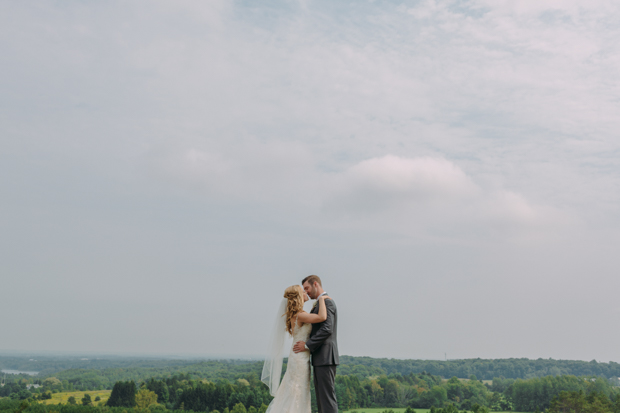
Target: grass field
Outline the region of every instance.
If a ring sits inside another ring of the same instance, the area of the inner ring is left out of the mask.
[[[404,408],[358,408],[356,409],[352,409],[344,413],[358,412],[356,413],[381,413],[387,410],[391,410],[395,413],[404,413],[406,409]],[[428,413],[431,409],[418,409],[414,409],[416,413]],[[522,412],[492,412],[495,413],[524,413]]]
[[[77,404],[81,404],[81,400],[84,396],[84,394],[90,394],[93,405],[97,406],[97,405],[105,403],[108,399],[111,393],[111,390],[97,390],[93,391],[84,391],[70,392],[52,393],[52,399],[43,400],[39,403],[46,404],[67,404],[70,396],[73,396],[76,400]],[[101,399],[101,401],[95,401],[95,399],[98,395]]]
[[[395,413],[404,413],[406,409],[404,408],[359,408],[355,409],[352,409],[344,413],[350,413],[356,411],[359,413],[381,413],[387,410],[391,410]],[[414,409],[416,413],[428,413],[430,409]]]

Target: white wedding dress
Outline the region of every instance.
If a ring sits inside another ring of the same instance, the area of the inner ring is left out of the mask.
[[[311,375],[310,370],[310,352],[308,351],[297,353],[293,351],[294,344],[299,341],[307,341],[311,331],[311,324],[306,323],[299,327],[296,324],[293,331],[293,345],[291,348],[288,359],[287,369],[275,395],[267,410],[267,413],[311,413],[310,379]]]

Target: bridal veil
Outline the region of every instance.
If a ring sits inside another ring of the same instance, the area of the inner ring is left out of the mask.
[[[276,317],[275,323],[270,344],[263,368],[261,380],[269,387],[271,396],[275,396],[279,386],[282,371],[283,359],[283,347],[285,342],[286,332],[286,310],[287,300],[285,297],[280,303]]]

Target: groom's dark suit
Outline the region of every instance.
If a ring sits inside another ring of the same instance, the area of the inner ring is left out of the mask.
[[[312,364],[314,368],[314,383],[318,409],[319,413],[338,413],[338,408],[335,391],[335,378],[337,365],[339,364],[339,356],[337,342],[337,309],[334,301],[330,299],[326,299],[327,318],[324,322],[313,324],[309,339],[305,342],[312,355]],[[318,315],[318,303],[310,312]]]

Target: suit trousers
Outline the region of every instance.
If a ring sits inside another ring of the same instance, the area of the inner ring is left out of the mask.
[[[335,378],[337,366],[335,365],[329,365],[327,366],[314,366],[314,384],[318,410],[319,413],[338,413],[338,408],[335,390]]]

